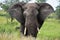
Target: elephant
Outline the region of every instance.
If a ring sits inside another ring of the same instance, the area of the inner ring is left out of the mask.
[[[27,37],[27,36],[31,36],[35,38],[37,37],[37,34],[40,29],[41,28],[43,24],[45,19],[47,19],[45,18],[49,16],[48,15],[52,13],[53,11],[54,13],[54,10],[52,6],[50,4],[46,3],[28,3],[21,2],[17,3],[11,6],[8,10],[9,13],[11,17],[16,19],[21,25],[20,30],[21,34]]]

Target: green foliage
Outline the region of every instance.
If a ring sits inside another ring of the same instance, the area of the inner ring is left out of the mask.
[[[43,3],[47,1],[45,0],[36,0],[36,1],[41,3],[42,1]]]
[[[32,0],[22,0],[22,2],[26,2],[26,3]]]
[[[3,5],[1,7],[6,11],[7,11],[9,7],[18,2],[20,1],[18,0],[5,0],[5,4],[1,4]]]
[[[60,19],[60,6],[57,6],[56,13],[58,19]]]
[[[15,28],[20,25],[19,24],[16,20],[14,20],[16,21],[11,23],[9,18],[9,20],[8,24],[7,21],[5,17],[3,16],[1,17],[0,15],[0,33],[11,33],[16,32],[16,29]]]
[[[60,19],[60,0],[59,0],[59,4],[56,8],[56,14],[58,19]]]
[[[6,11],[8,10],[9,6],[5,4],[4,3],[1,7]]]

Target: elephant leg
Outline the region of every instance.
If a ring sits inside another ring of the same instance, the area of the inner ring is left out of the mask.
[[[24,34],[24,30],[25,28],[24,24],[21,24],[20,31],[23,35]]]
[[[22,24],[21,23],[20,30],[20,40],[23,40],[25,38],[24,33],[25,26]]]

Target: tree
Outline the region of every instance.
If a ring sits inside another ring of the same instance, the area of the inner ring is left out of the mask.
[[[32,0],[22,0],[22,2],[26,2],[26,3]]]
[[[7,13],[8,8],[12,5],[19,2],[19,0],[5,0],[3,5],[3,3],[1,4],[0,2],[1,5],[1,9],[2,7],[4,11],[5,10]]]
[[[60,19],[60,2],[59,0],[59,4],[56,8],[56,14],[58,19]]]
[[[36,0],[36,1],[41,3],[42,2],[43,3],[47,1],[45,0]]]

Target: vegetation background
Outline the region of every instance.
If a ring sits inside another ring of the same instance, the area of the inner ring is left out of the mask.
[[[11,20],[10,16],[7,11],[9,7],[10,6],[17,2],[20,2],[20,0],[5,0],[5,4],[1,3],[0,4],[0,5],[2,9],[1,11],[0,9],[0,40],[20,40],[20,30],[15,28],[20,26],[20,25],[18,21],[17,22],[15,18],[12,23]],[[56,8],[55,13],[53,13],[47,17],[43,25],[38,34],[37,39],[38,40],[60,40],[60,0],[59,0],[59,4]],[[40,3],[45,2],[46,2],[46,0],[35,0],[38,2],[42,2]],[[24,2],[24,1],[27,2],[31,0],[21,0]]]

